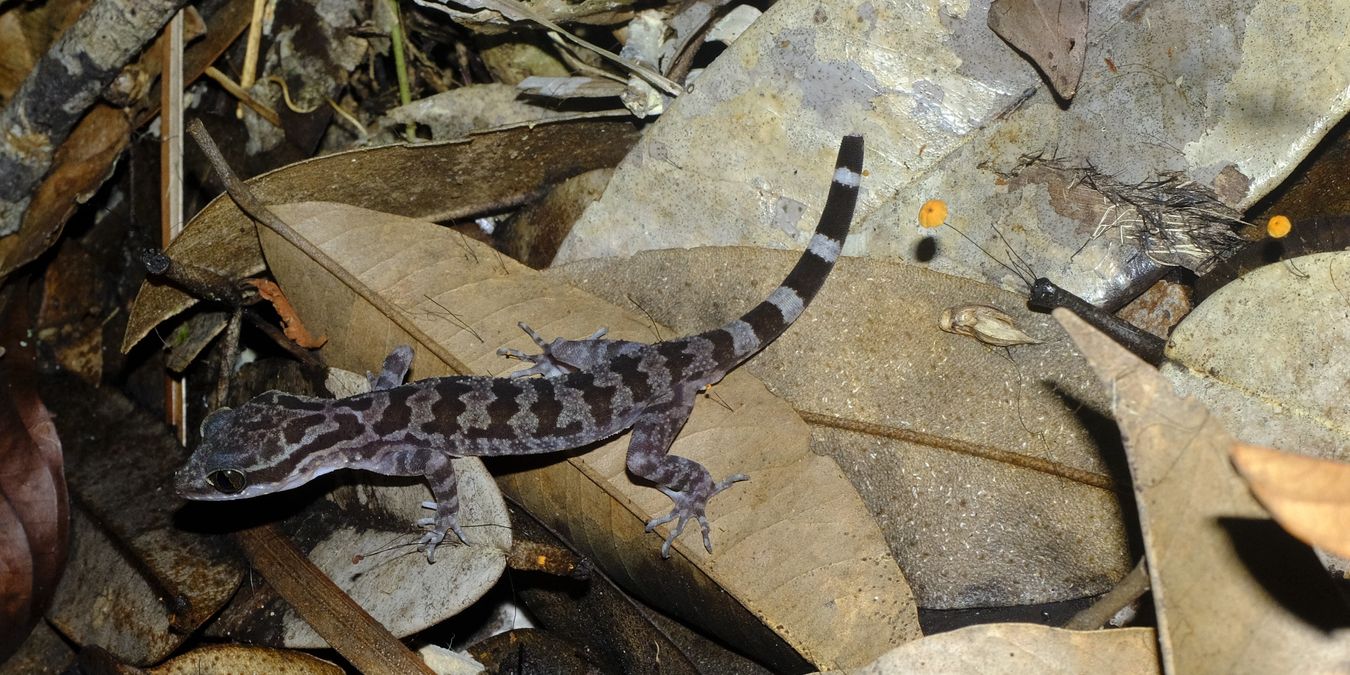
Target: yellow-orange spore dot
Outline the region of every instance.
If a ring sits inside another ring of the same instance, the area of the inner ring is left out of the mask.
[[[948,211],[945,202],[936,199],[925,202],[921,207],[919,214],[919,222],[922,227],[927,228],[934,228],[943,225],[947,218]]]
[[[1267,232],[1270,237],[1278,239],[1287,236],[1292,228],[1292,224],[1289,218],[1283,215],[1276,215],[1269,219],[1267,225]]]

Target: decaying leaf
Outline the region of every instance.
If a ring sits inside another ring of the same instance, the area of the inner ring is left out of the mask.
[[[850,675],[865,675],[977,673],[1001,673],[1007,675],[1065,675],[1110,674],[1153,675],[1161,672],[1158,662],[1154,629],[1138,628],[1092,631],[1074,631],[1031,624],[1006,623],[972,626],[923,638],[899,647],[887,653],[868,666],[850,671]]]
[[[15,353],[0,365],[0,432],[0,570],[0,625],[6,627],[0,633],[0,664],[17,649],[50,605],[58,583],[65,570],[69,548],[70,517],[61,443],[48,410],[31,385],[32,372],[20,370],[15,361],[25,357]]]
[[[575,119],[554,121],[487,132],[456,142],[410,146],[396,145],[337,153],[293,164],[252,179],[249,184],[267,204],[327,199],[401,215],[436,221],[453,220],[517,206],[546,189],[551,181],[617,163],[636,139],[636,131],[626,122]],[[175,260],[201,266],[232,280],[261,273],[264,265],[252,222],[223,194],[201,211],[165,252]],[[197,303],[176,287],[151,280],[145,283],[133,304],[122,347],[125,353],[159,324]]]
[[[163,660],[234,594],[244,572],[220,539],[182,528],[174,515],[183,503],[165,487],[167,477],[181,460],[181,449],[159,421],[108,387],[98,390],[71,375],[46,373],[36,380],[64,444],[66,478],[76,507],[71,509],[73,552],[47,618],[66,638],[79,645],[96,644],[129,664],[146,665]]]
[[[1230,450],[1233,461],[1257,498],[1284,528],[1303,541],[1350,559],[1350,464],[1307,457],[1238,442]]]
[[[0,264],[0,278],[6,277],[17,268],[35,259],[55,243],[60,236],[65,224],[80,203],[89,198],[112,172],[117,159],[128,144],[131,128],[125,111],[101,104],[93,107],[85,121],[76,126],[72,134],[56,153],[52,170],[36,190],[16,237],[15,248],[8,253]]]
[[[871,510],[923,608],[955,608],[1029,604],[1082,597],[1107,590],[1134,565],[1111,476],[1116,473],[1084,422],[1104,415],[1110,402],[1064,338],[1017,347],[1010,356],[970,339],[937,331],[934,319],[950,304],[975,302],[1006,308],[1018,326],[1035,336],[1054,336],[1059,330],[1048,316],[1025,310],[1025,299],[984,284],[891,261],[843,257],[815,301],[793,327],[744,366],[811,419],[815,451],[835,458]],[[546,271],[547,276],[581,287],[617,305],[634,307],[675,330],[643,339],[686,334],[714,325],[769,293],[795,259],[796,252],[728,247],[644,252],[632,257],[580,261]]]
[[[1212,673],[1335,672],[1350,666],[1350,629],[1340,617],[1345,611],[1315,557],[1270,521],[1228,459],[1234,439],[1195,398],[1179,398],[1161,374],[1068,311],[1058,308],[1054,313],[1113,394],[1113,409],[1129,455],[1157,617],[1163,667],[1169,673]]]
[[[1083,70],[1088,43],[1088,0],[994,0],[989,7],[988,24],[990,29],[1033,61],[1046,77],[1061,99],[1072,99],[1076,93]]]
[[[806,427],[792,411],[744,372],[735,372],[717,387],[729,407],[701,399],[672,451],[706,463],[715,476],[745,471],[753,478],[714,499],[709,512],[717,554],[710,557],[689,533],[674,545],[675,560],[663,561],[658,554],[662,536],[643,532],[644,521],[669,509],[668,498],[647,486],[634,484],[624,469],[626,438],[504,477],[502,483],[512,496],[583,550],[628,589],[716,633],[746,635],[740,647],[771,662],[781,659],[784,642],[817,664],[857,665],[918,633],[911,597],[864,506],[833,463],[808,451]],[[545,335],[586,336],[603,324],[616,339],[651,339],[647,321],[538,274],[461,235],[421,222],[328,202],[275,207],[280,217],[408,317],[424,334],[478,374],[502,374],[511,364],[496,354],[497,347],[533,348],[515,324],[522,320]],[[266,231],[262,235],[269,266],[308,325],[332,336],[324,350],[329,362],[364,371],[376,365],[394,344],[416,342],[279,238]],[[448,371],[420,344],[412,375],[419,379]],[[790,265],[775,271],[775,284]]]

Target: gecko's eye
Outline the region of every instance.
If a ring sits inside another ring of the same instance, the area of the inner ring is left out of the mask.
[[[247,484],[246,475],[241,471],[234,469],[222,469],[210,472],[206,477],[206,482],[221,493],[228,494],[237,494],[243,491]]]

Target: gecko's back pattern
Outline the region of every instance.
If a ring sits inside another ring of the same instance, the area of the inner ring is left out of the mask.
[[[436,496],[437,516],[421,523],[434,526],[424,539],[429,555],[448,529],[459,533],[451,457],[545,453],[584,446],[632,428],[627,466],[632,472],[655,483],[676,501],[676,509],[649,527],[677,518],[681,521],[663,545],[663,555],[690,517],[699,520],[711,551],[704,511],[708,498],[745,476],[738,475],[714,484],[704,466],[667,453],[671,442],[684,424],[698,390],[717,380],[786,330],[820,290],[846,240],[859,188],[863,148],[862,137],[848,136],[841,145],[833,181],[817,229],[795,266],[766,300],[724,326],[691,336],[651,344],[601,339],[602,331],[588,339],[546,342],[527,329],[544,353],[530,356],[506,350],[535,364],[509,378],[471,377],[433,378],[398,386],[411,363],[412,351],[404,347],[391,354],[369,393],[332,401],[268,391],[236,409],[216,411],[203,424],[203,443],[176,477],[179,492],[188,498],[208,500],[236,499],[291,488],[338,468],[360,468],[388,475],[424,475]]]

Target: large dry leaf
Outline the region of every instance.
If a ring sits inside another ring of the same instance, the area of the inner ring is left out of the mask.
[[[592,556],[628,589],[721,635],[734,635],[740,648],[771,661],[796,659],[783,652],[785,643],[816,664],[842,666],[863,664],[890,645],[918,636],[915,610],[908,588],[862,503],[833,462],[809,452],[807,428],[791,410],[746,373],[736,371],[715,389],[727,406],[701,399],[672,451],[705,463],[716,477],[745,471],[752,479],[716,497],[709,512],[716,555],[707,555],[696,533],[687,533],[676,543],[671,561],[658,557],[662,534],[644,534],[643,522],[670,509],[669,500],[652,487],[634,484],[624,470],[625,435],[586,453],[531,460],[531,468],[504,478],[503,486],[526,507]],[[309,203],[276,208],[280,216],[392,305],[422,333],[474,373],[501,374],[513,365],[495,354],[497,347],[534,348],[515,325],[523,320],[545,335],[581,337],[604,325],[616,339],[651,339],[646,319],[543,276],[453,232],[421,222],[338,204]],[[393,345],[417,341],[273,234],[262,233],[269,265],[308,325],[331,336],[325,352],[330,362],[354,369],[372,367]],[[449,366],[435,358],[427,344],[418,344],[413,378],[446,374]],[[720,324],[749,306],[730,309]]]
[[[251,646],[244,646],[231,644],[202,646],[167,661],[163,664],[145,671],[150,675],[194,675],[198,673],[245,672],[257,673],[270,672],[283,672],[289,675],[339,675],[345,671],[335,664],[304,653]]]
[[[1350,559],[1350,463],[1315,459],[1243,443],[1236,443],[1231,450],[1233,461],[1258,499],[1284,528],[1305,542]]]
[[[617,163],[636,139],[636,131],[626,122],[584,120],[555,121],[482,133],[457,142],[409,146],[397,145],[348,151],[295,163],[249,180],[250,187],[267,203],[331,200],[415,218],[443,221],[514,207],[547,188],[550,182]],[[232,280],[261,272],[264,264],[251,221],[223,194],[201,211],[166,250],[175,260],[204,267]],[[174,286],[147,279],[133,304],[121,350],[126,352],[159,324],[193,305],[197,301]]]
[[[1112,393],[1114,412],[1126,444],[1134,484],[1157,615],[1163,665],[1169,673],[1203,673],[1335,672],[1350,668],[1350,628],[1344,623],[1344,609],[1313,557],[1300,544],[1274,527],[1228,459],[1235,440],[1196,399],[1177,397],[1163,375],[1065,309],[1054,312]]]
[[[1135,628],[1093,631],[1073,631],[1039,625],[1010,623],[978,625],[927,637],[896,648],[866,667],[851,671],[849,675],[915,675],[961,673],[1000,673],[1006,675],[1152,675],[1160,672],[1154,630],[1146,628]]]
[[[810,208],[824,188],[814,168],[828,168],[839,136],[854,131],[868,136],[868,174],[849,253],[917,260],[929,236],[937,242],[936,269],[1022,288],[1022,282],[948,228],[927,231],[914,226],[921,204],[935,198],[948,201],[950,221],[992,253],[1006,256],[990,225],[995,225],[1040,274],[1090,300],[1108,297],[1137,277],[1137,244],[1106,235],[1079,251],[1102,218],[1115,219],[1099,198],[1090,210],[1056,199],[1050,181],[1009,182],[1024,156],[1041,154],[1081,166],[1090,163],[1125,182],[1143,181],[1160,171],[1181,171],[1189,178],[1207,184],[1231,164],[1250,185],[1233,200],[1243,209],[1275,187],[1350,107],[1350,69],[1345,58],[1327,58],[1328,45],[1343,45],[1350,5],[1315,0],[1139,3],[1128,0],[1097,0],[1089,7],[1088,62],[1072,106],[1060,107],[1031,67],[985,27],[988,3],[833,0],[786,0],[776,3],[694,81],[693,89],[665,112],[621,164],[604,198],[589,210],[559,253],[559,261],[632,254],[637,251],[714,244],[784,245],[809,238]]]
[[[1265,266],[1230,283],[1205,300],[1175,328],[1166,350],[1169,362],[1160,369],[1181,394],[1197,396],[1242,441],[1327,459],[1350,461],[1350,412],[1345,388],[1350,379],[1350,251],[1313,254]]]
[[[1030,604],[1081,597],[1110,589],[1133,565],[1117,498],[1108,485],[1112,468],[1083,422],[1104,415],[1110,403],[1049,316],[1026,311],[1024,299],[987,285],[890,261],[842,258],[816,301],[795,325],[745,367],[800,410],[872,426],[850,432],[818,423],[812,433],[816,451],[834,457],[872,511],[923,608],[951,608]],[[646,252],[631,257],[580,261],[545,272],[622,306],[635,306],[681,335],[715,324],[768,294],[797,255],[793,252],[730,247]],[[939,317],[946,307],[975,303],[994,305],[1012,314],[1018,326],[1044,342],[1003,351],[938,329]],[[971,456],[970,444],[1006,453]]]

